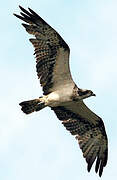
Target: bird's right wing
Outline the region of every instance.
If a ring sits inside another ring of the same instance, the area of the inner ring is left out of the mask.
[[[103,169],[106,165],[107,164],[108,152],[108,142],[106,133],[105,129],[104,124],[101,118],[99,117],[88,108],[82,101],[78,102],[74,102],[74,101],[70,103],[69,103],[64,106],[53,107],[52,109],[56,114],[58,118],[59,119],[63,122],[62,123],[66,128],[72,135],[76,135],[76,139],[78,140],[80,147],[83,153],[84,158],[85,158],[88,165],[86,170],[90,171],[91,167],[96,159],[96,163],[95,170],[97,173],[99,170],[99,176],[101,176],[103,171]]]
[[[35,36],[35,38],[30,40],[33,45],[35,49],[36,61],[36,65],[37,73],[38,77],[43,88],[44,94],[47,94],[56,90],[63,88],[64,85],[70,86],[74,87],[74,83],[71,76],[69,65],[69,56],[70,50],[68,46],[61,36],[49,25],[37,14],[31,9],[29,7],[29,11],[25,10],[23,7],[19,6],[21,10],[22,10],[21,15],[14,14],[16,17],[26,22],[28,24],[22,24],[25,28],[27,32]]]

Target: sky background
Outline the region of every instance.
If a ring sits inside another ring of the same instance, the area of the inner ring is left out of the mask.
[[[21,112],[19,104],[22,101],[39,97],[43,93],[36,75],[35,60],[33,54],[34,50],[31,44],[28,40],[31,36],[27,34],[21,25],[21,21],[14,17],[13,13],[19,14],[19,10],[18,5],[22,5],[25,8],[29,7],[34,10],[54,28],[56,29],[69,45],[71,50],[70,61],[70,65],[73,78],[79,87],[93,90],[97,97],[85,100],[85,103],[102,118],[105,124],[109,140],[109,158],[107,167],[104,170],[102,178],[104,180],[117,179],[117,167],[116,163],[117,159],[117,74],[117,0],[31,0],[11,0],[7,1],[5,0],[1,2],[0,9],[0,35],[0,80],[1,84],[0,89],[0,171],[0,180],[40,180],[38,179],[47,180],[86,180],[96,180],[101,179],[94,173],[94,165],[90,173],[87,172],[87,166],[77,142],[74,137],[69,134],[65,129],[52,111],[48,108],[36,113],[27,116]]]

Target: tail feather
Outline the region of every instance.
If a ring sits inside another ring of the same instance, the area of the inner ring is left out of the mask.
[[[25,101],[20,103],[19,105],[21,106],[21,110],[26,114],[29,114],[35,111],[38,111],[44,108],[45,107],[45,103],[39,100],[40,99],[35,99],[33,100]]]

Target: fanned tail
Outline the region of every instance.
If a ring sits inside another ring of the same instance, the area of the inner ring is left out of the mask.
[[[35,99],[33,100],[25,101],[20,103],[19,105],[21,106],[21,110],[26,114],[29,114],[35,111],[38,111],[44,108],[45,107],[46,107],[44,102],[43,102],[39,99]]]

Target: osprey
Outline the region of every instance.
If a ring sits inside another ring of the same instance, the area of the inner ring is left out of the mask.
[[[99,176],[101,177],[103,170],[107,163],[108,153],[108,141],[104,125],[102,119],[93,112],[84,104],[83,99],[96,95],[90,90],[81,89],[77,87],[72,78],[69,66],[69,57],[70,51],[69,47],[60,35],[49,25],[36,13],[28,7],[29,11],[25,10],[23,7],[19,6],[22,11],[21,15],[13,14],[18,18],[27,23],[23,25],[28,33],[33,35],[36,37],[29,40],[33,45],[35,49],[36,61],[36,67],[38,78],[40,79],[40,83],[43,88],[43,96],[33,100],[25,101],[20,103],[21,108],[24,113],[29,114],[35,111],[39,111],[44,108],[48,106],[53,110],[58,118],[70,133],[75,136],[83,153],[84,158],[86,159],[88,173],[96,159],[95,172],[99,172]]]

